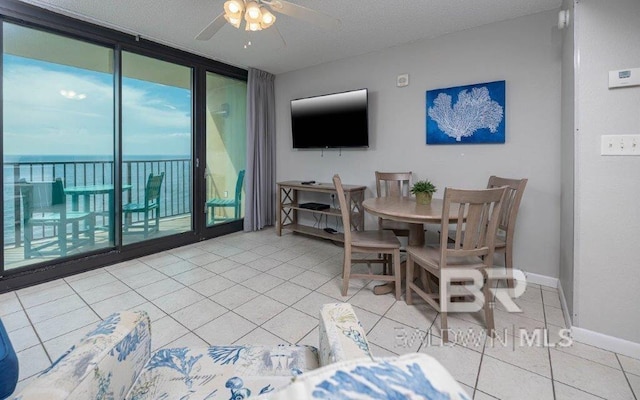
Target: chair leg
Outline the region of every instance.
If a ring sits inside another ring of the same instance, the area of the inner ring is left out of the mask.
[[[406,265],[406,294],[405,298],[406,304],[411,305],[412,303],[412,290],[411,286],[413,282],[414,262],[412,256],[407,252]]]
[[[145,210],[144,213],[144,236],[145,238],[148,236],[149,224],[149,214],[148,210]]]
[[[32,250],[31,247],[31,243],[33,236],[32,226],[28,225],[25,224],[24,235],[24,258],[26,259],[30,259]]]
[[[342,292],[342,296],[346,296],[347,294],[349,284],[349,280],[351,265],[351,252],[346,249],[345,250],[343,269],[343,275]]]
[[[513,250],[512,246],[507,245],[506,249],[505,250],[505,267],[507,278],[507,286],[510,290],[514,288],[514,283],[512,271],[513,265]]]
[[[66,256],[67,252],[67,224],[65,221],[61,221],[61,222],[58,228],[58,240],[61,256]]]
[[[89,228],[88,226],[89,232],[88,230],[89,242],[92,247],[95,243],[95,215],[92,213],[89,217]]]
[[[441,330],[442,342],[444,343],[448,343],[449,339],[448,338],[448,328],[447,313],[445,312],[441,312],[440,317],[441,315]]]
[[[488,282],[483,286],[483,292],[485,300],[484,305],[485,318],[488,332],[491,337],[494,337],[495,333],[495,327],[493,311],[494,304]],[[488,281],[486,271],[482,270],[486,282]]]
[[[402,281],[401,272],[400,253],[399,249],[395,249],[393,253],[393,262],[394,264],[393,269],[395,277],[395,297],[397,301],[400,300],[401,294],[401,285]]]

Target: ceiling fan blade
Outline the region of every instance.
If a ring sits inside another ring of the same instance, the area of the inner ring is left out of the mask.
[[[341,21],[338,19],[329,15],[283,0],[264,0],[261,2],[270,6],[276,12],[306,21],[313,24],[329,30],[338,30],[341,26]]]
[[[226,23],[226,21],[224,17],[224,13],[221,13],[194,38],[197,40],[208,40],[212,38]]]

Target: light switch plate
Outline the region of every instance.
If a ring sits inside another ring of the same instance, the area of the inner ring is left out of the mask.
[[[635,156],[640,155],[640,135],[603,135],[601,138],[601,155]]]
[[[397,87],[404,87],[409,85],[409,75],[410,74],[406,73],[397,76]]]

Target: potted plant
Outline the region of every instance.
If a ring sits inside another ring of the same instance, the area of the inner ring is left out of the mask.
[[[432,196],[438,189],[428,180],[420,180],[422,181],[415,182],[411,189],[411,193],[416,194],[416,200],[418,204],[429,205],[431,202]]]

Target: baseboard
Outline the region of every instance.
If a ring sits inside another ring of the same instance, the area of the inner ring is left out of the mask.
[[[572,337],[575,341],[618,353],[627,356],[638,359],[640,359],[640,343],[637,343],[589,330],[577,327],[571,327]]]
[[[559,296],[561,304],[561,307],[565,321],[566,326],[570,328],[572,327],[572,320],[571,315],[570,315],[568,306],[561,282],[559,280],[558,282],[558,286]]]
[[[537,274],[524,271],[528,283],[532,283],[547,287],[558,288],[559,282],[558,278],[551,277],[544,275]]]

